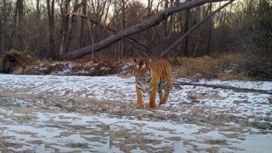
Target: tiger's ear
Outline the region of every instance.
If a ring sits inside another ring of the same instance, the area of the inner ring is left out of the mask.
[[[144,58],[146,59],[142,60],[145,62],[143,63],[149,64],[151,61],[151,59]]]
[[[138,60],[136,59],[134,59],[134,63],[137,69],[139,69]]]

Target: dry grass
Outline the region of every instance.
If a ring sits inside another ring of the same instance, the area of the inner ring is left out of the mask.
[[[176,71],[176,77],[202,77],[202,75],[213,77],[212,76],[211,70],[214,64],[214,60],[210,57],[206,56],[198,58],[178,58],[178,62],[179,64],[178,66],[174,66],[174,68]]]
[[[174,78],[181,77],[190,78],[196,80],[202,78],[210,79],[233,80],[271,80],[270,75],[268,74],[272,73],[272,69],[268,68],[272,61],[251,56],[247,56],[240,54],[226,54],[221,56],[217,58],[213,58],[208,56],[193,58],[178,58],[176,62],[177,63],[174,67]]]

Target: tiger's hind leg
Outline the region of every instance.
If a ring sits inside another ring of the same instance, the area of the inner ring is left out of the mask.
[[[162,86],[162,82],[160,80],[158,83],[158,88],[157,89],[159,96],[160,104],[163,96]]]
[[[160,101],[160,105],[163,104],[165,104],[167,101],[169,96],[169,92],[171,91],[166,91],[165,90],[164,95]]]
[[[160,104],[165,104],[167,101],[169,96],[170,88],[171,88],[170,85],[170,81],[168,80],[169,81],[164,81],[161,86],[162,86],[164,91],[161,97],[160,98],[160,103],[158,104],[162,105]]]

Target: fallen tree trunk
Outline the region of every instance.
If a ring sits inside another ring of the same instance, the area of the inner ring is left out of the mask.
[[[174,83],[173,81],[173,86],[179,88],[180,88],[181,85],[185,85],[200,86],[214,88],[228,89],[231,90],[238,92],[250,92],[264,94],[271,94],[272,96],[272,90],[262,90],[246,88],[240,88],[231,86],[217,85],[209,84],[201,83],[197,83],[181,82],[175,81]]]
[[[72,52],[68,53],[64,55],[63,56],[64,59],[74,59],[99,51],[124,38],[137,33],[141,32],[150,28],[158,24],[174,13],[202,5],[206,3],[214,2],[227,1],[225,0],[192,0],[194,1],[189,1],[182,3],[180,3],[172,7],[170,7],[162,11],[143,22],[127,28],[97,43],[76,50]],[[229,1],[233,1],[235,0],[231,0]]]

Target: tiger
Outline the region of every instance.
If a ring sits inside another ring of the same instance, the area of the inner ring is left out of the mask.
[[[168,99],[171,86],[171,67],[170,63],[163,59],[157,59],[153,61],[152,61],[148,59],[134,59],[134,71],[136,87],[137,101],[137,108],[139,109],[144,108],[143,97],[143,93],[147,93],[149,96],[149,108],[156,108],[156,104],[155,102],[156,96],[156,92],[158,92],[159,96],[159,105],[164,104],[166,103]]]

